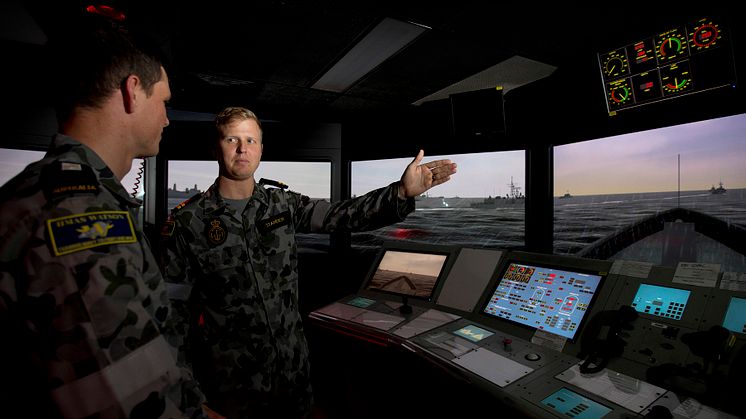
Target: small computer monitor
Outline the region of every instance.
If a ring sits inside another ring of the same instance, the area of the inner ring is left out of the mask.
[[[429,248],[416,249],[384,248],[377,260],[367,282],[364,287],[365,290],[378,292],[424,300],[431,301],[441,279],[445,275],[444,269],[451,256],[451,251],[446,249],[440,250]]]
[[[651,315],[674,320],[681,320],[683,315],[691,292],[688,290],[663,286],[647,284],[639,284],[639,286],[631,304],[638,312]]]
[[[605,274],[596,271],[541,264],[516,260],[507,262],[498,272],[496,284],[482,310],[482,314],[508,320],[526,326],[559,335],[573,341],[576,337],[589,310]]]
[[[502,88],[490,88],[459,93],[450,95],[453,132],[457,140],[462,141],[477,139],[495,139],[506,132],[503,93]]]
[[[727,329],[737,333],[746,334],[746,298],[731,297],[722,326]]]

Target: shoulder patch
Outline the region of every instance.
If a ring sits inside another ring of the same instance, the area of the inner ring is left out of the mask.
[[[75,194],[99,194],[99,183],[97,178],[93,171],[89,166],[79,163],[57,161],[44,168],[41,175],[40,181],[48,200]]]
[[[172,235],[175,228],[175,222],[172,216],[169,216],[167,220],[165,222],[163,227],[161,231],[161,236],[165,238],[167,238],[171,236]]]
[[[137,242],[135,231],[129,211],[97,211],[50,219],[46,222],[51,247],[55,255],[59,256],[104,245],[131,243]]]
[[[287,189],[288,185],[278,181],[262,178],[261,178],[259,182],[260,185],[264,185],[273,186],[282,189]]]

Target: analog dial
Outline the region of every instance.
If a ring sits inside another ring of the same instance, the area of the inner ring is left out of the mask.
[[[605,77],[610,79],[625,75],[629,73],[629,67],[624,48],[604,54],[601,58],[602,71]]]
[[[683,30],[679,28],[676,28],[659,35],[656,39],[656,55],[660,63],[673,61],[685,57],[688,53],[686,36]]]
[[[708,20],[701,20],[690,29],[689,47],[692,53],[703,51],[716,46],[721,41],[722,35],[719,25],[712,21]]]
[[[692,80],[690,72],[689,61],[683,61],[660,69],[661,81],[661,85],[664,95],[669,95],[678,94],[692,89]]]

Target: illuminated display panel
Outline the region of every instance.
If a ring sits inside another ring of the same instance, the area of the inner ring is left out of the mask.
[[[494,334],[494,333],[479,327],[475,325],[471,324],[458,330],[453,331],[452,333],[459,336],[463,337],[473,342],[478,342]]]
[[[601,404],[563,387],[540,402],[551,408],[561,415],[576,419],[589,419],[602,418],[613,410]]]
[[[515,261],[510,261],[499,275],[500,279],[482,312],[488,315],[509,320],[524,325],[549,332],[573,340],[578,332],[603,277],[599,273],[583,272],[563,268],[543,266]]]
[[[688,299],[690,295],[690,291],[681,289],[645,284],[641,284],[638,289],[633,299],[632,305],[638,312],[671,319],[676,320],[680,320],[683,315]]]
[[[598,60],[603,80],[608,113],[612,113],[616,111],[679,96],[726,86],[734,85],[736,80],[733,57],[726,31],[718,19],[703,18],[695,22],[669,29],[619,48],[598,54]]]
[[[746,299],[736,297],[732,297],[729,304],[722,326],[734,332],[746,334]]]
[[[443,269],[450,253],[443,253],[419,251],[386,249],[365,287],[366,290],[380,291],[391,294],[416,298],[420,299],[431,300],[439,280],[443,273]]]

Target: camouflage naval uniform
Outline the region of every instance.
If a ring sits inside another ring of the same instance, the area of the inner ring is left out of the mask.
[[[354,199],[333,203],[312,199],[294,192],[283,190],[284,185],[269,181],[281,188],[265,188],[263,179],[256,187],[243,213],[231,208],[218,193],[217,181],[206,191],[177,206],[165,226],[164,235],[168,240],[164,257],[164,273],[175,310],[185,316],[183,333],[190,333],[188,357],[192,362],[194,373],[207,397],[207,404],[217,412],[232,418],[261,417],[301,417],[309,414],[312,403],[307,345],[298,306],[298,281],[295,233],[329,233],[339,230],[371,230],[400,221],[414,209],[414,199],[401,200],[397,197],[398,182]]]
[[[133,222],[133,211],[140,203],[130,197],[112,172],[92,150],[69,137],[58,135],[44,158],[32,164],[0,189],[0,337],[0,416],[31,418],[82,417],[101,418],[149,418],[202,417],[201,404],[204,399],[189,371],[176,364],[177,342],[170,341],[176,337],[164,333],[170,309],[163,280],[156,261],[143,235]]]

